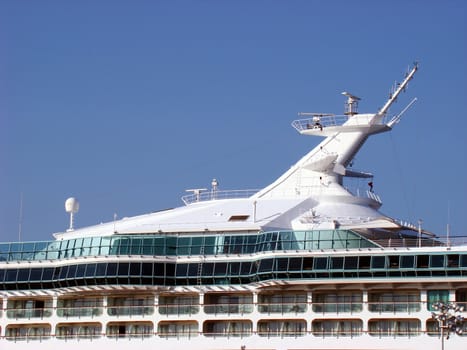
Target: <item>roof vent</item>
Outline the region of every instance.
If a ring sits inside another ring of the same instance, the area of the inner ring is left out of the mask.
[[[232,222],[239,221],[246,221],[249,217],[249,215],[234,215],[230,217],[228,221]]]

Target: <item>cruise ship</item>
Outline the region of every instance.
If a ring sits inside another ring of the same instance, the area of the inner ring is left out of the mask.
[[[392,90],[383,107],[374,113],[358,113],[359,98],[345,91],[344,114],[303,113],[291,124],[301,135],[320,137],[320,142],[275,181],[260,190],[223,191],[215,178],[207,188],[193,188],[187,191],[179,207],[82,228],[75,227],[74,216],[80,207],[77,199],[69,198],[64,205],[70,217],[70,226],[49,241],[2,243],[0,249],[0,349],[69,350],[111,348],[216,350],[395,349],[467,349],[466,327],[464,320],[467,303],[467,243],[435,235],[415,225],[386,216],[379,211],[383,201],[373,188],[373,174],[353,168],[353,159],[369,136],[392,130],[415,99],[397,114],[390,114],[389,109],[404,92],[418,70],[416,63]]]

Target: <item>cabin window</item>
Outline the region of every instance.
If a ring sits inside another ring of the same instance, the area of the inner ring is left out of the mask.
[[[394,313],[399,312],[416,312],[420,311],[420,293],[417,291],[376,291],[368,293],[368,300],[369,308],[368,306],[370,312],[377,312],[381,313],[388,312]]]
[[[159,298],[159,314],[164,315],[168,315],[195,314],[199,312],[199,297],[196,295],[166,295],[168,296],[161,295]]]
[[[42,271],[42,269],[38,268],[35,268],[31,269],[30,277],[30,281],[41,281]]]
[[[217,262],[219,263],[215,263],[214,274],[216,276],[225,276],[226,274],[227,267],[227,263],[223,263]]]
[[[265,260],[261,260],[260,267],[258,272],[271,272],[272,269],[273,259],[263,259]]]
[[[434,311],[435,309],[433,306],[434,304],[439,302],[448,303],[449,301],[449,290],[429,290],[427,293],[427,307],[429,311]]]
[[[313,335],[318,336],[356,336],[362,334],[363,324],[362,320],[356,319],[347,320],[343,319],[330,319],[328,320],[314,320],[312,324],[312,329]]]
[[[384,269],[385,267],[385,263],[386,257],[384,256],[373,256],[371,259],[371,268],[376,269]]]
[[[301,271],[302,269],[302,258],[290,258],[289,263],[289,271]]]
[[[343,269],[343,264],[344,258],[342,257],[332,257],[331,260],[331,269]]]
[[[326,270],[328,266],[328,258],[326,257],[319,257],[314,259],[314,269],[317,270]]]
[[[258,323],[258,335],[262,337],[293,337],[302,336],[306,334],[306,320],[259,320]]]
[[[448,255],[447,258],[447,267],[450,268],[458,268],[459,266],[459,255]]]
[[[243,320],[217,320],[215,321],[205,321],[203,325],[203,332],[205,336],[210,337],[243,337],[248,336],[252,334],[252,322]]]
[[[369,256],[362,256],[360,257],[359,258],[359,269],[369,269],[370,267],[371,257]]]
[[[358,257],[352,256],[353,257],[348,256],[350,257],[345,257],[344,269],[357,269],[358,265]]]
[[[291,312],[296,313],[301,312],[305,312],[307,308],[307,294],[304,292],[295,291],[291,291],[286,293],[282,293],[278,292],[277,294],[263,293],[258,294],[258,311],[261,313],[278,313]]]
[[[371,336],[412,336],[419,335],[420,333],[421,324],[419,320],[415,319],[378,319],[376,320],[370,320],[368,324],[368,331]]]
[[[460,256],[461,260],[460,266],[463,267],[467,267],[467,255],[462,255]]]
[[[196,322],[188,321],[163,321],[158,324],[158,333],[159,337],[165,338],[174,337],[186,337],[190,338],[193,337],[198,336],[198,325]]]
[[[330,313],[353,312],[360,312],[362,309],[363,297],[361,291],[350,291],[340,292],[336,293],[332,291],[327,292],[313,293],[313,304],[312,308],[314,312],[319,313]]]
[[[399,268],[399,256],[390,256],[388,257],[389,261],[389,268],[395,269]]]
[[[417,268],[428,268],[429,256],[427,255],[421,255],[417,256]]]
[[[443,268],[444,266],[444,260],[445,256],[443,255],[432,255],[430,258],[430,267],[437,268]]]
[[[467,289],[460,289],[456,291],[456,303],[460,306],[464,307],[464,311],[465,310],[467,309]]]
[[[186,277],[187,274],[188,264],[177,264],[176,267],[176,277]]]
[[[414,256],[401,256],[400,263],[400,267],[403,268],[413,269],[414,265]]]

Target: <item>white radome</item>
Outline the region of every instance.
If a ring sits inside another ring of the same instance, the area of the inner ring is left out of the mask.
[[[67,213],[77,213],[79,209],[79,203],[77,199],[73,197],[69,197],[65,202],[65,209]]]

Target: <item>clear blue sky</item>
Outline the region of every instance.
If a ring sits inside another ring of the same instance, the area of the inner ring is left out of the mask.
[[[444,235],[449,220],[452,234],[466,235],[467,111],[467,2],[463,0],[361,1],[25,1],[1,0],[0,5],[0,241],[13,241],[18,239],[21,195],[23,199],[22,232],[23,240],[51,240],[51,233],[65,230],[69,225],[63,202],[70,196],[78,197],[81,207],[75,223],[80,227],[112,220],[115,212],[120,218],[180,205],[186,188],[209,187],[212,178],[218,178],[221,189],[262,188],[279,176],[320,140],[299,135],[290,125],[300,111],[343,113],[344,100],[340,93],[345,90],[361,97],[360,112],[374,112],[385,102],[391,85],[402,77],[407,67],[417,60],[421,67],[405,94],[390,111],[396,114],[415,96],[419,100],[392,132],[373,136],[357,156],[354,167],[375,173],[375,190],[383,199],[382,213],[416,223],[421,218],[425,229]]]

